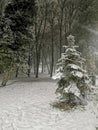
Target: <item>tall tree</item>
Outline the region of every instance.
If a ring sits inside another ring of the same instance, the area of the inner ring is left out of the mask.
[[[35,9],[36,9],[35,5],[35,1],[33,0],[12,0],[11,2],[6,5],[3,16],[2,20],[3,19],[8,19],[8,21],[10,21],[8,26],[9,26],[12,33],[12,36],[14,40],[15,41],[11,42],[10,43],[6,49],[7,51],[9,47],[13,52],[13,56],[15,54],[17,54],[15,58],[17,59],[17,55],[19,57],[18,53],[17,52],[22,50],[22,47],[26,48],[24,46],[28,45],[29,40],[30,38],[28,32],[29,34],[29,27],[33,25],[33,18],[35,14]],[[4,86],[7,84],[5,83],[2,85]],[[5,25],[6,27],[6,22]],[[18,62],[20,62],[19,60]],[[11,70],[11,67],[10,68]]]
[[[59,32],[59,40],[60,44],[59,42],[60,46],[59,44],[60,52],[59,50],[60,54],[60,58],[61,57],[62,49],[62,37],[63,25],[64,17],[64,13],[65,5],[67,0],[60,0],[62,1],[57,0],[58,4],[58,18]]]
[[[51,54],[50,67],[50,76],[51,78],[53,74],[54,62],[54,28],[56,21],[56,14],[57,16],[56,8],[57,6],[53,0],[51,3],[50,1],[50,7],[48,11],[49,11],[48,20],[50,26],[51,36]]]

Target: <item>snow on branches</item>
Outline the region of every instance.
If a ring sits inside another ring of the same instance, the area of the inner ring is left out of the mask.
[[[62,46],[64,47],[64,51],[61,56],[61,57],[58,61],[56,73],[53,77],[53,79],[58,79],[58,87],[56,91],[56,92],[61,94],[62,99],[63,99],[69,102],[69,103],[73,103],[78,104],[76,103],[82,104],[86,100],[86,96],[90,89],[90,80],[86,70],[84,69],[85,67],[85,59],[81,57],[81,53],[75,49],[77,49],[79,47],[75,45],[75,41],[74,36],[70,35],[67,37],[68,45],[69,46]]]

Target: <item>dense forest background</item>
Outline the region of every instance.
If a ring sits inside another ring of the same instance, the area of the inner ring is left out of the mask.
[[[70,34],[74,35],[76,40],[76,45],[80,45],[78,49],[82,52],[84,58],[86,58],[86,62],[87,68],[89,73],[98,73],[98,50],[97,52],[98,46],[98,31],[97,33],[98,25],[98,0],[0,0],[0,73],[3,74],[3,80],[2,85],[4,86],[11,75],[17,78],[19,74],[26,74],[29,78],[33,72],[37,79],[40,71],[42,73],[47,72],[51,78],[55,71],[57,62],[61,55],[63,51],[62,46],[67,44],[66,37]]]

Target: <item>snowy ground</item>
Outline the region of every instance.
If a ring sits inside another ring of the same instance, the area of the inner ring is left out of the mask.
[[[4,88],[0,88],[0,130],[96,130],[97,118],[96,120],[97,112],[96,106],[97,106],[96,102],[90,102],[90,103],[85,110],[81,109],[74,110],[72,111],[68,111],[64,112],[57,109],[52,108],[51,103],[55,101],[56,97],[55,92],[56,87],[56,83],[47,78],[40,79],[36,80],[30,79],[20,78],[22,79],[18,79],[16,82],[10,81],[13,83],[8,85],[8,86]]]

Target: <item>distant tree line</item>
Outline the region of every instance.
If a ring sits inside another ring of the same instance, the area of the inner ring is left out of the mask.
[[[84,56],[87,53],[84,53],[85,48],[89,46],[89,38],[91,34],[83,27],[85,26],[89,26],[91,27],[97,19],[98,9],[97,10],[98,1],[96,0],[41,0],[0,0],[0,55],[0,72],[4,74],[3,79],[2,85],[5,86],[8,79],[10,75],[13,71],[15,72],[15,76],[17,77],[20,71],[26,74],[30,77],[32,68],[36,78],[38,77],[39,73],[39,69],[41,66],[41,70],[43,74],[45,68],[47,69],[49,74],[51,78],[52,76],[56,66],[57,61],[61,56],[62,51],[62,46],[67,44],[67,42],[66,38],[69,34],[73,34],[76,36],[76,40],[77,44],[81,44],[79,49],[83,52]]]

